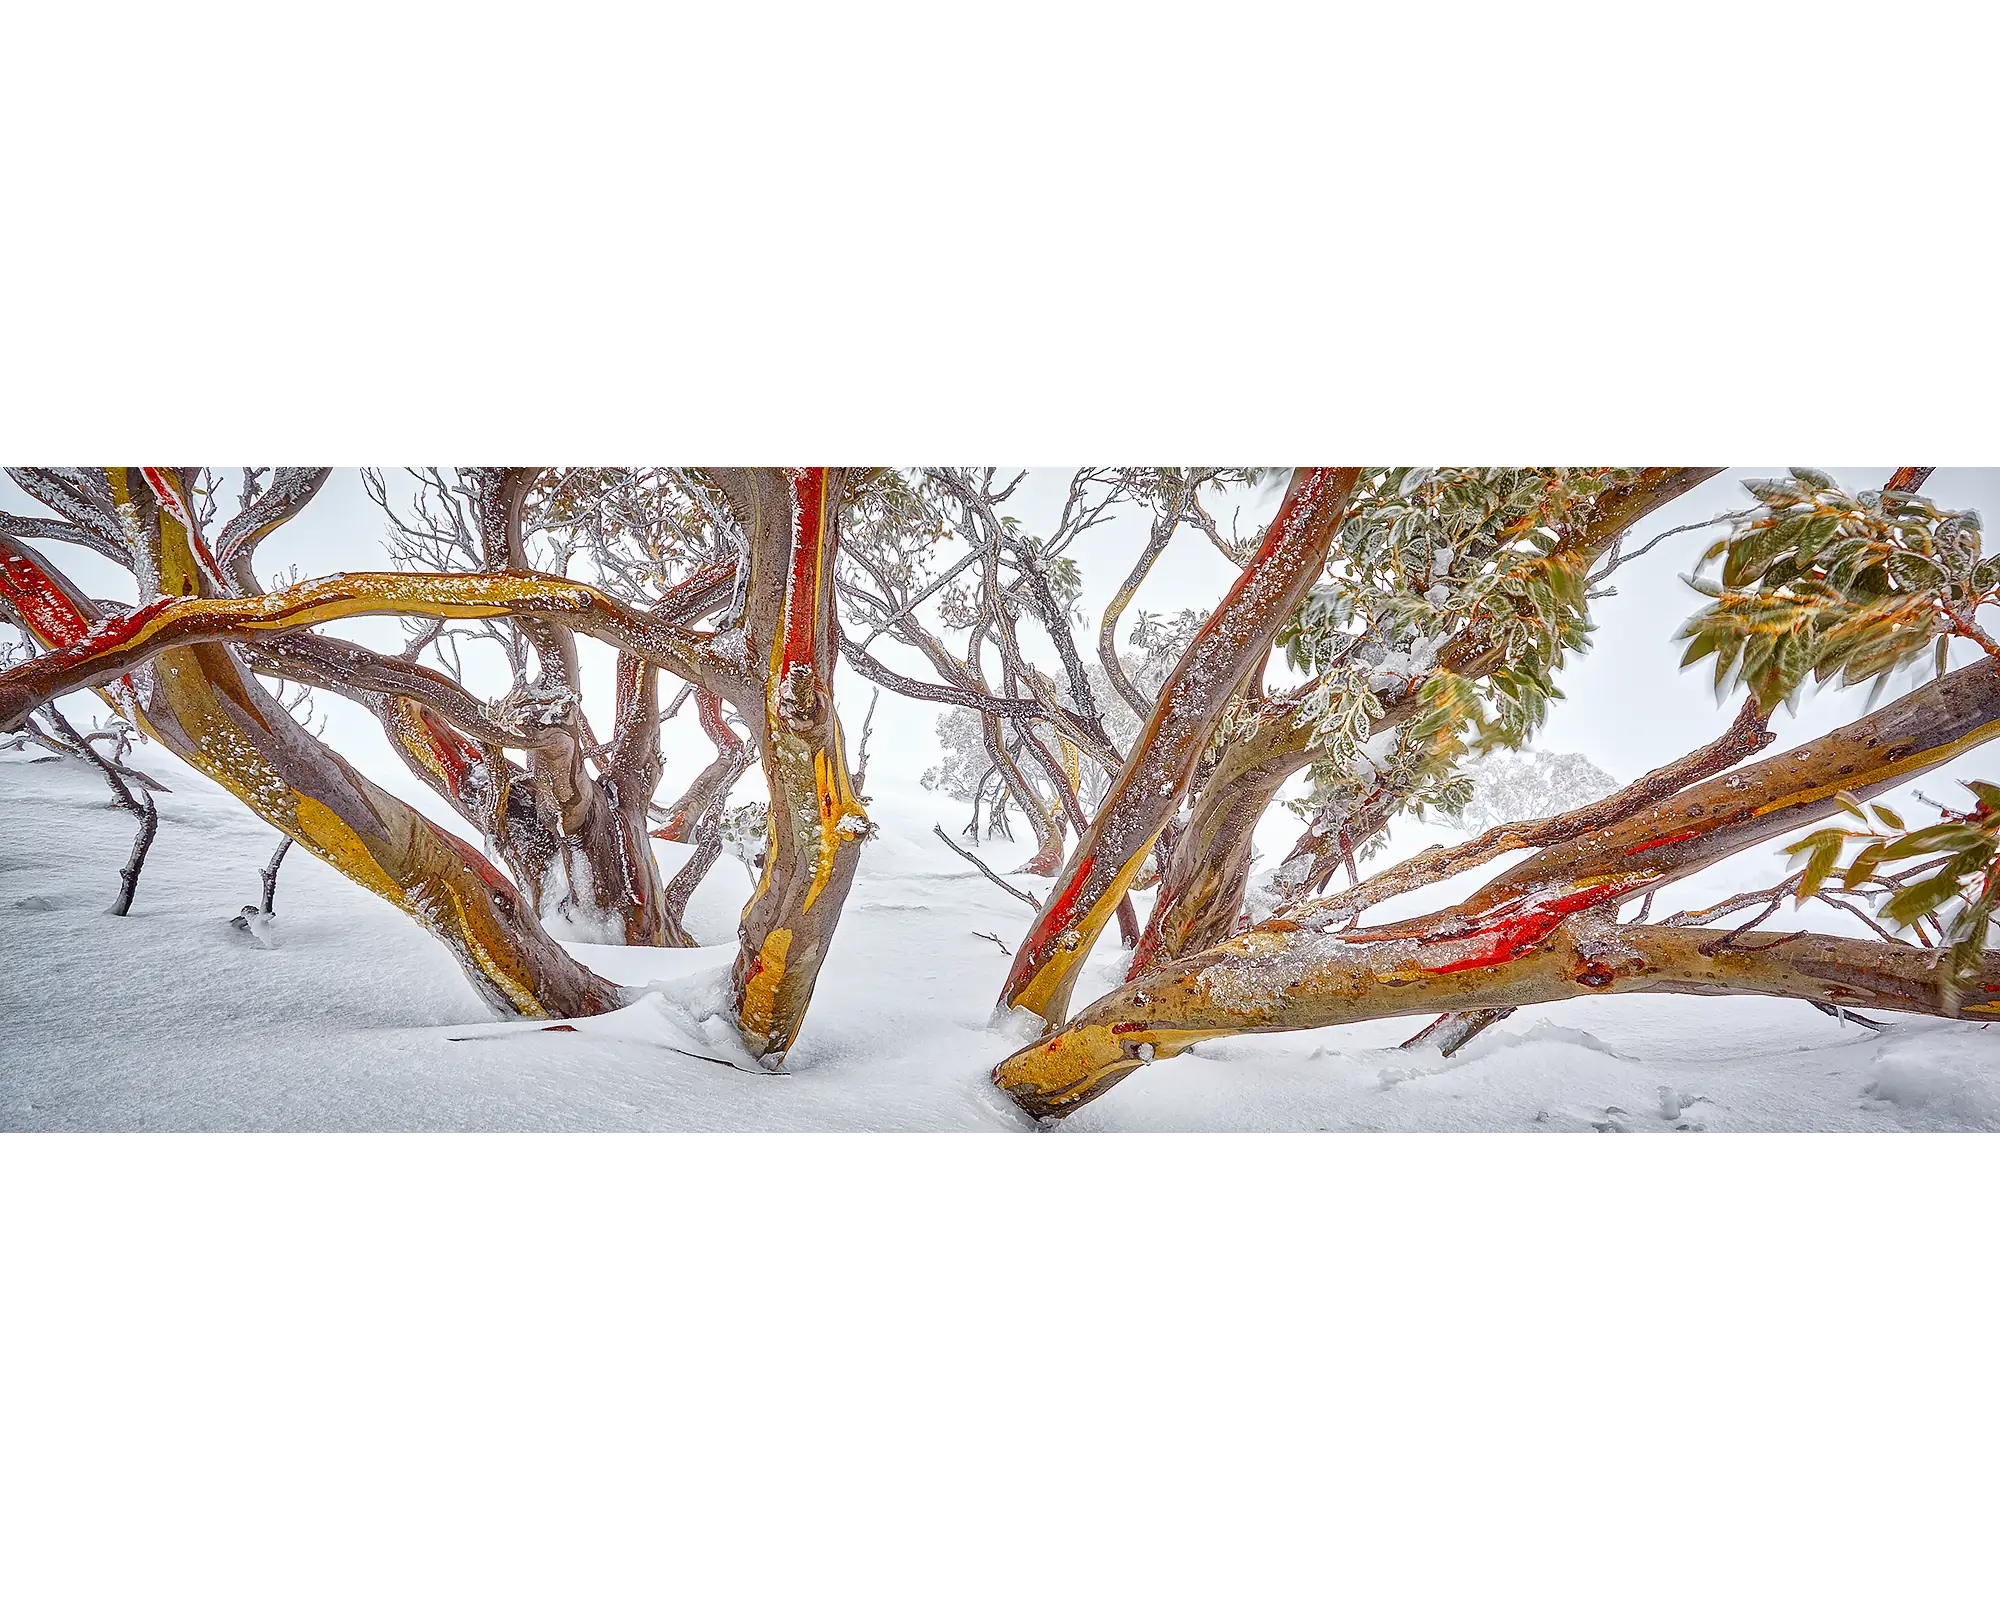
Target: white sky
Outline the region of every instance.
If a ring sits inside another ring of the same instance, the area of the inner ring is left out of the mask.
[[[1736,704],[1717,705],[1705,670],[1681,673],[1675,632],[1699,601],[1682,580],[1712,533],[1704,530],[1680,535],[1618,572],[1615,596],[1597,604],[1592,649],[1571,662],[1559,683],[1563,691],[1538,742],[1545,749],[1581,752],[1623,782],[1712,738],[1727,724]],[[343,467],[304,513],[264,543],[257,562],[263,575],[294,565],[307,574],[387,566],[379,515],[364,493],[358,470]],[[876,715],[869,782],[870,793],[917,798],[921,774],[938,758],[934,727],[944,707],[914,703],[884,692]],[[1196,529],[1181,531],[1127,614],[1211,606],[1233,578],[1233,569]],[[365,772],[441,821],[457,820],[410,776],[388,747],[374,720],[359,708],[324,693],[316,698],[331,741]],[[1070,549],[1082,568],[1086,658],[1093,652],[1097,612],[1134,560],[1147,532],[1144,517],[1129,517],[1091,532]],[[1661,529],[1699,521],[1746,500],[1740,481],[1781,469],[1733,467],[1639,526],[1635,542]],[[1933,475],[1926,489],[1943,506],[1979,508],[1991,527],[2000,508],[2000,469],[1943,469]],[[1783,748],[1861,714],[1862,693],[1822,693],[1773,721]],[[1013,503],[1030,533],[1050,526],[1061,504],[1069,468],[1035,469]],[[43,545],[87,591],[130,599],[130,575],[73,547]],[[712,752],[689,714],[667,729],[667,792],[698,770]],[[611,651],[584,640],[587,709],[601,732],[609,725]],[[870,685],[843,667],[836,688],[853,742],[868,703]],[[401,632],[394,619],[363,619],[332,630],[380,647],[400,648]],[[1260,849],[1282,849],[1298,828],[1291,817],[1275,809],[1259,833]],[[1847,488],[1879,487],[1892,468],[1828,468]],[[919,657],[882,642],[877,651],[890,664],[917,677],[931,676]],[[1276,500],[1275,486],[1254,497],[1243,513],[1246,527],[1260,523]],[[26,512],[39,509],[9,481],[0,480],[0,507]],[[1023,645],[1053,668],[1054,654],[1033,626],[1023,630]],[[498,679],[471,686],[495,694],[506,686]],[[753,769],[742,793],[759,793],[761,784]],[[77,708],[87,719],[97,709],[95,701]]]

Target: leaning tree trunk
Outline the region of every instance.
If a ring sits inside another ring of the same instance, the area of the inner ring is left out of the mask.
[[[1264,541],[1224,600],[1191,641],[1087,830],[1083,834],[1017,955],[1002,995],[1002,1004],[1031,1010],[1052,1023],[1061,1021],[1089,950],[1144,865],[1154,841],[1179,807],[1203,750],[1241,682],[1263,657],[1284,620],[1316,580],[1360,472],[1357,468],[1297,468]]]
[[[1194,798],[1189,819],[1167,863],[1151,917],[1130,970],[1131,978],[1232,935],[1243,910],[1250,874],[1252,833],[1285,781],[1311,764],[1316,754],[1312,730],[1299,722],[1296,695],[1268,701],[1254,729],[1226,750]],[[1634,481],[1601,495],[1586,525],[1564,538],[1550,557],[1582,575],[1642,518],[1715,475],[1714,468],[1648,468]],[[1480,677],[1503,659],[1476,626],[1453,640],[1440,655],[1438,666],[1463,677]],[[1368,731],[1370,738],[1413,718],[1425,705],[1413,686],[1387,703]]]
[[[1104,1001],[1085,1009],[1067,1031],[1004,1062],[995,1077],[1025,1111],[1039,1118],[1062,1117],[1105,1092],[1149,1060],[1174,1055],[1204,1040],[1240,1033],[1306,1028],[1444,1009],[1463,1015],[1598,994],[1657,992],[1709,996],[1757,994],[1938,1016],[2000,1017],[2000,951],[1986,956],[1977,983],[1981,998],[1953,1008],[1939,986],[1932,953],[1912,946],[1817,934],[1747,933],[1725,941],[1709,930],[1619,925],[1600,915],[1568,919],[1535,944],[1484,970],[1412,969],[1406,953],[1384,946],[1364,946],[1354,958],[1281,965],[1287,958],[1282,936],[1252,930],[1242,947],[1255,958],[1243,971],[1207,967],[1202,956],[1170,967],[1147,983],[1162,1008],[1143,1021]]]
[[[1254,831],[1283,784],[1312,761],[1311,732],[1299,725],[1295,695],[1266,702],[1249,733],[1229,742],[1206,779],[1161,873],[1153,908],[1129,966],[1128,979],[1135,979],[1181,953],[1221,942],[1234,934],[1248,885]]]
[[[133,659],[131,710],[147,734],[234,794],[256,814],[355,881],[411,914],[449,948],[484,1001],[503,1015],[586,1015],[617,1008],[626,992],[582,967],[545,934],[511,883],[471,847],[375,785],[302,729],[219,642],[187,643]],[[31,592],[23,616],[51,652],[0,679],[0,724],[10,725],[47,695],[19,685],[24,676],[42,682],[51,663],[86,664],[101,649],[117,649],[179,598],[204,596],[215,560],[201,544],[173,469],[108,469],[113,501],[140,542],[141,570],[153,572],[165,606],[109,619],[16,546],[7,551],[7,578]],[[92,668],[81,686],[110,681],[120,673]]]
[[[194,558],[173,565],[174,552],[198,545],[191,518],[159,515],[163,553],[140,552],[153,570],[175,572],[175,582],[133,613],[107,620],[0,675],[0,731],[17,726],[45,700],[139,673],[243,702],[271,739],[291,747],[286,765],[268,751],[257,768],[230,741],[239,719],[224,708],[190,708],[177,752],[202,766],[220,749],[218,776],[262,815],[347,873],[420,917],[458,950],[486,995],[520,1010],[593,1011],[618,1002],[624,993],[578,966],[540,928],[514,888],[473,849],[379,792],[274,706],[231,654],[326,623],[372,614],[505,619],[585,634],[723,695],[756,724],[773,803],[764,876],[744,915],[735,985],[736,1022],[751,1047],[770,1059],[795,1039],[869,826],[851,786],[830,686],[837,636],[831,568],[837,549],[841,469],[724,473],[747,535],[746,613],[738,624],[709,639],[654,611],[639,611],[586,584],[532,573],[357,573],[305,580],[265,596],[212,595]],[[111,469],[122,498],[126,473]]]
[[[1799,935],[1754,944],[1702,931],[1622,926],[1604,920],[1612,907],[1835,812],[1842,793],[1866,799],[2000,735],[2000,675],[1984,660],[1925,686],[1873,714],[1791,751],[1702,782],[1588,836],[1557,843],[1499,876],[1451,910],[1379,927],[1341,927],[1347,913],[1318,906],[1261,924],[1234,939],[1168,965],[1088,1006],[1061,1034],[1016,1053],[995,1070],[995,1081],[1036,1116],[1060,1116],[1098,1096],[1143,1063],[1208,1038],[1245,1032],[1282,1031],[1429,1012],[1498,1009],[1593,992],[1654,988],[1693,993],[1767,993],[1951,1014],[1927,952],[1847,940],[1823,941],[1825,962],[1812,966],[1799,951],[1820,950]],[[1757,957],[1726,955],[1734,943]]]

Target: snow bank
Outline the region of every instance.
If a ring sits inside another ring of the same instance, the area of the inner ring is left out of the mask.
[[[139,761],[173,787],[131,917],[105,916],[130,839],[129,819],[107,807],[100,779],[80,766],[0,753],[0,1127],[11,1129],[795,1129],[1023,1130],[1028,1124],[987,1080],[990,1067],[1022,1042],[1021,1020],[991,1014],[1010,955],[1029,914],[928,834],[934,820],[956,829],[961,809],[914,786],[879,793],[872,807],[883,834],[868,845],[805,1032],[782,1077],[752,1070],[721,1019],[745,874],[722,861],[689,908],[696,951],[576,945],[578,957],[647,995],[623,1013],[562,1026],[493,1023],[442,948],[402,915],[296,849],[281,872],[274,919],[233,926],[271,850],[271,831],[200,776],[148,750]],[[1064,1132],[1119,1129],[1702,1130],[2000,1127],[2000,1034],[1975,1025],[1908,1021],[1879,1038],[1788,1001],[1599,997],[1520,1012],[1451,1058],[1395,1048],[1423,1019],[1218,1041],[1148,1067],[1064,1123]],[[1101,940],[1079,985],[1079,1004],[1120,981],[1126,952]],[[995,840],[984,851],[996,870],[1014,869],[1031,850]]]

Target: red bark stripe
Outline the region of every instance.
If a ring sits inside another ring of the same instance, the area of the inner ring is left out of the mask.
[[[695,698],[699,724],[711,741],[724,750],[740,749],[741,743],[724,719],[720,698],[713,691],[697,688]]]
[[[0,552],[0,591],[30,631],[50,650],[87,644],[93,624],[64,591],[39,565],[21,554]],[[129,675],[124,675],[112,687],[114,700],[120,692],[128,703],[136,703],[136,689]]]
[[[825,489],[826,469],[822,467],[798,468],[792,474],[795,498],[795,520],[781,668],[786,669],[801,663],[811,665],[814,661],[821,561],[826,519]]]
[[[1706,831],[1700,827],[1695,827],[1628,847],[1623,853],[1628,856],[1699,837]]]
[[[454,798],[462,798],[461,790],[465,777],[481,757],[478,747],[467,741],[454,729],[426,709],[418,707],[419,720],[443,771]]]
[[[229,587],[212,552],[199,532],[197,520],[181,490],[174,474],[165,468],[141,467],[142,477],[168,512],[184,528],[195,562],[221,592],[227,592]]]
[[[1442,964],[1421,966],[1420,970],[1442,974],[1504,964],[1522,950],[1537,944],[1562,922],[1579,911],[1619,894],[1625,885],[1607,882],[1528,906],[1525,910],[1475,930],[1471,935],[1452,940],[1452,944],[1471,944],[1470,954]]]
[[[89,633],[90,621],[53,580],[34,562],[11,552],[0,554],[0,593],[45,645],[58,646],[74,643]]]
[[[1033,937],[1023,948],[1023,954],[1038,960],[1073,924],[1075,906],[1087,887],[1095,859],[1094,853],[1082,857],[1070,877],[1070,881],[1042,913]]]

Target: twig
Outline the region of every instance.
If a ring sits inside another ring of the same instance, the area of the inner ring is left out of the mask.
[[[1842,1021],[1851,1021],[1875,1031],[1887,1031],[1891,1025],[1828,1002],[1809,1000],[1808,1004],[1818,1011]]]
[[[1730,511],[1705,520],[1669,529],[1653,537],[1637,549],[1627,553],[1622,552],[1623,537],[1615,541],[1604,564],[1590,574],[1590,581],[1595,584],[1621,567],[1640,558],[1666,540],[1679,534],[1714,526],[1729,520],[1737,513]]]
[[[261,912],[268,915],[273,913],[275,890],[279,868],[292,842],[291,835],[283,835],[267,866],[259,870],[262,886]]]
[[[853,788],[857,794],[865,795],[865,786],[869,755],[869,743],[873,720],[881,692],[879,684],[873,688],[869,707],[862,725],[858,751],[858,758],[853,778]]]
[[[60,735],[100,771],[113,793],[116,806],[139,818],[139,826],[127,862],[120,872],[120,891],[110,911],[120,917],[128,914],[146,857],[157,831],[158,815],[150,790],[140,784],[136,799],[126,782],[122,765],[106,759],[90,742],[82,737],[52,703],[47,708],[47,714]]]
[[[1407,1049],[1425,1046],[1437,1047],[1445,1057],[1450,1057],[1485,1029],[1511,1016],[1516,1008],[1504,1007],[1445,1013],[1403,1043],[1400,1048]]]
[[[992,933],[973,930],[973,936],[988,940],[994,943],[1002,950],[1003,954],[1012,955],[1013,949]]]
[[[1801,871],[1768,888],[1738,894],[1707,908],[1676,913],[1664,919],[1661,925],[1668,928],[1705,926],[1727,915],[1750,906],[1771,902],[1762,916],[1768,916],[1787,895],[1795,890],[1804,876]],[[1745,932],[1753,923],[1732,931]]]
[[[1754,929],[1774,914],[1782,903],[1782,893],[1772,899],[1769,905],[1749,921],[1726,931],[1720,938],[1698,947],[1703,955],[1712,956],[1731,946],[1737,937]]]
[[[1007,882],[983,863],[977,856],[963,849],[950,839],[940,827],[934,825],[933,833],[955,853],[971,863],[988,879],[1014,897],[1021,900],[1037,911],[1041,911],[1041,902],[1034,896]]]

